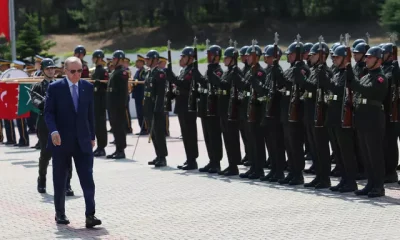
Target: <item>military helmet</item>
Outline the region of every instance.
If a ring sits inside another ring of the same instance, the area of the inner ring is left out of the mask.
[[[356,39],[353,43],[351,50],[353,51],[356,46],[360,43],[365,43],[365,40],[363,39]]]
[[[155,50],[151,50],[149,51],[148,51],[145,57],[145,58],[152,59],[160,58],[160,57],[159,53]]]
[[[336,48],[337,47],[341,45],[339,44],[341,43],[338,42],[334,43],[331,47],[329,51],[331,52],[329,53],[332,53],[333,55],[333,53]]]
[[[383,57],[383,52],[382,48],[381,48],[378,46],[374,46],[369,49],[365,55],[367,56],[371,56],[375,57],[379,59],[382,59]]]
[[[291,43],[285,53],[286,55],[287,53],[287,55],[295,52],[296,50],[296,48],[297,42],[292,42],[294,43]],[[304,46],[302,42],[299,42],[300,46],[300,54],[303,54],[304,52]]]
[[[353,54],[354,53],[364,53],[364,55],[367,51],[367,46],[366,42],[362,42],[358,44],[352,49]]]
[[[264,49],[264,56],[269,57],[273,57],[274,53],[274,45],[270,44],[272,45],[267,45]],[[282,56],[282,51],[279,47],[278,45],[277,50],[277,55],[278,57]]]
[[[333,56],[340,56],[344,57],[347,56],[347,50],[346,46],[342,45],[340,45],[336,47],[332,55]]]
[[[262,55],[262,51],[260,47],[258,45],[254,45],[254,48],[257,56],[261,56]],[[252,46],[249,46],[247,50],[246,51],[246,55],[251,55],[252,53],[252,48],[253,50]]]
[[[241,56],[246,55],[246,52],[249,46],[243,46],[239,51],[239,55]]]
[[[74,50],[74,54],[83,53],[85,56],[86,54],[86,50],[84,46],[83,45],[80,45],[76,46]]]
[[[308,55],[314,55],[319,53],[319,44],[320,46],[319,42],[317,43],[315,43],[310,50]],[[328,55],[330,51],[329,48],[329,47],[325,42],[321,42],[322,48],[324,54]]]
[[[390,53],[394,52],[393,51],[393,44],[391,43],[387,43],[383,44],[382,46],[380,46],[383,51],[383,54]]]
[[[92,58],[104,58],[104,52],[102,50],[98,49],[99,50],[95,50],[92,55]]]
[[[48,58],[44,58],[41,63],[41,70],[43,70],[47,68],[54,68],[56,67],[54,61],[52,59]]]
[[[122,60],[125,59],[125,53],[121,50],[116,50],[113,54],[113,58],[122,59]]]
[[[186,47],[182,50],[181,55],[182,56],[189,56],[193,57],[194,55],[194,48],[192,47]]]
[[[224,53],[224,57],[234,57],[234,55],[236,51],[237,50],[233,47],[229,47],[225,49]]]
[[[311,48],[315,45],[312,43],[308,42],[306,43],[305,43],[303,47],[304,47],[304,53],[310,52]]]
[[[216,45],[211,45],[213,46],[210,46],[208,50],[209,50],[209,51],[212,55],[219,56],[221,57],[222,53],[222,48],[220,46]]]

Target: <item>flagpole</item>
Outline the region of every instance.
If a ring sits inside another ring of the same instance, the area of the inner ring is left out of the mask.
[[[11,49],[12,59],[13,61],[16,60],[16,44],[15,25],[15,17],[14,4],[14,0],[9,0],[9,18],[10,33]]]

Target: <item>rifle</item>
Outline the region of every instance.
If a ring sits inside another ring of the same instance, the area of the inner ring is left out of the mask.
[[[277,66],[273,66],[272,69],[271,73],[272,85],[272,89],[269,91],[266,106],[266,117],[271,118],[275,117],[275,113],[273,113],[273,109],[272,109],[275,104],[275,99],[277,88],[277,84],[276,77],[275,73]],[[273,51],[274,62],[277,61],[278,57],[278,46],[279,36],[277,32],[275,33],[274,42],[274,53]]]
[[[315,127],[322,127],[324,126],[325,118],[325,109],[326,111],[324,97],[324,92],[320,85],[320,80],[319,73],[318,71],[317,82],[317,95],[315,107],[315,115],[314,117]],[[318,51],[319,56],[319,60],[320,64],[319,67],[323,65],[325,62],[323,58],[323,54],[324,50],[322,46],[322,42],[325,41],[321,35],[319,38],[319,53]],[[318,70],[321,71],[321,69]]]
[[[197,82],[193,74],[192,77],[190,88],[189,98],[188,107],[188,111],[191,112],[197,112]],[[194,69],[198,69],[197,49],[197,39],[195,36],[193,46],[194,44],[194,60],[193,67]]]
[[[289,104],[289,114],[288,121],[291,122],[297,122],[300,120],[299,117],[299,112],[300,96],[299,87],[295,80],[292,86],[292,96],[291,100]],[[302,61],[301,54],[301,50],[300,39],[301,37],[298,33],[296,40],[296,57],[295,62]]]
[[[397,71],[392,73],[393,78],[390,91],[391,91],[391,97],[392,95],[391,103],[390,122],[398,122],[399,118],[398,114],[399,94],[400,88],[397,81],[393,80],[396,79],[398,80],[399,72],[398,74],[398,69],[394,69],[392,70]],[[392,42],[393,46],[392,56],[394,61],[397,61],[397,45],[396,47],[397,34],[393,33],[390,37],[390,42]]]
[[[207,83],[208,94],[207,97],[207,116],[216,116],[217,112],[217,106],[216,101],[217,103],[217,97],[216,92],[209,80]],[[210,43],[209,39],[206,40],[207,58],[208,64],[213,63],[213,62],[215,58],[212,58],[211,55],[209,48],[209,43]],[[208,71],[210,71],[208,68],[207,73],[208,74],[209,74]]]
[[[233,88],[233,94],[231,93],[231,95],[228,107],[229,111],[228,112],[228,120],[231,121],[237,121],[238,119],[239,112],[238,99],[238,90],[236,84],[235,85],[233,78],[231,81],[231,92],[232,90]],[[234,71],[234,68],[239,67],[237,66],[238,54],[237,47],[237,43],[235,40],[234,45],[235,50],[233,58],[234,64],[232,71]]]
[[[256,111],[255,106],[257,99],[257,94],[253,87],[252,89],[251,87],[252,95],[250,101],[248,105],[247,118],[248,116],[248,122],[256,122]],[[257,41],[253,39],[252,42],[252,50],[251,54],[252,62],[251,72],[250,74],[254,75],[257,70],[256,67],[257,66],[256,59],[257,55],[256,53],[255,46],[257,43]]]
[[[351,128],[353,125],[353,94],[348,82],[350,80],[348,79],[347,78],[347,73],[346,75],[346,79],[344,88],[343,101],[341,120],[342,122],[342,128]],[[349,45],[349,40],[350,36],[347,32],[345,35],[345,42],[347,54],[346,57],[347,61],[346,72],[348,71],[352,71],[351,64],[351,51]]]
[[[172,82],[171,82],[167,80],[166,87],[164,103],[164,110],[165,112],[169,112],[172,111],[172,95],[173,89]],[[170,46],[171,42],[170,40],[167,41],[168,55],[168,62],[167,69],[168,67],[168,72],[172,72],[172,65],[171,50]]]

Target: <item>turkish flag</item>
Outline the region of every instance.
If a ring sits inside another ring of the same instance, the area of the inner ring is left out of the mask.
[[[18,101],[19,89],[18,84],[12,84],[0,83],[0,119],[6,119],[10,120],[18,118],[25,118],[30,116],[30,111],[26,114],[21,115],[17,116],[18,106]]]
[[[4,37],[8,40],[6,41],[10,41],[10,37],[9,20],[9,0],[0,0],[0,38],[3,37]]]

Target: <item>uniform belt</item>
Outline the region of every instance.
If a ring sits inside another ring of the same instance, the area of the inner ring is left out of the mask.
[[[303,95],[301,96],[305,99],[312,99],[313,97],[313,93],[311,92],[305,91]]]
[[[198,92],[203,94],[207,94],[208,93],[208,89],[204,88],[198,88]]]
[[[281,92],[283,96],[291,96],[291,91],[287,90],[283,90],[279,91]]]
[[[262,96],[264,97],[258,97],[257,100],[261,102],[266,101],[267,101],[267,96]]]
[[[251,95],[251,93],[247,91],[243,91],[243,96],[242,94],[243,98],[250,97]]]
[[[337,101],[338,100],[338,96],[336,95],[328,95],[327,97],[327,101]]]
[[[112,92],[112,87],[109,87],[109,89],[108,87],[106,91],[108,92]]]
[[[227,90],[223,90],[219,89],[218,90],[217,94],[220,95],[227,95]]]
[[[144,92],[144,96],[147,97],[151,97],[151,92]]]
[[[381,102],[375,100],[371,100],[364,98],[358,98],[356,102],[357,104],[364,105],[370,105],[380,107],[383,109],[383,106]]]

